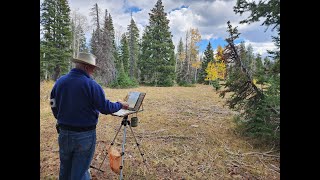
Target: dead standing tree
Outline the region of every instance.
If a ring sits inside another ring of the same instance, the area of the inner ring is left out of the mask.
[[[109,20],[110,20],[106,9],[105,14],[105,20],[103,29],[100,28],[100,18],[99,20],[100,11],[97,4],[96,3],[92,9],[91,7],[91,15],[93,18],[93,22],[97,29],[93,31],[92,39],[91,42],[92,52],[97,58],[97,65],[100,67],[95,74],[95,79],[100,83],[104,85],[107,85],[116,79],[116,71],[114,61],[115,63],[114,57],[113,55],[115,50],[113,46],[113,41],[111,38],[111,34],[109,31],[108,24],[109,26]]]

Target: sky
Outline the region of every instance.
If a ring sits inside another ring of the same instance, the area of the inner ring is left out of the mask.
[[[162,4],[164,5],[164,10],[167,14],[170,30],[173,36],[173,42],[176,48],[181,38],[184,39],[187,30],[191,28],[198,28],[201,36],[201,40],[198,44],[200,53],[201,55],[210,41],[215,51],[218,45],[223,47],[227,44],[225,40],[228,36],[227,29],[227,21],[230,21],[233,27],[237,26],[240,33],[239,39],[235,42],[237,43],[244,41],[246,45],[252,45],[254,53],[259,53],[263,57],[267,56],[267,50],[271,50],[276,49],[271,37],[271,35],[276,35],[276,31],[261,25],[262,21],[250,24],[239,24],[239,22],[247,17],[248,13],[242,15],[233,13],[233,10],[236,0],[162,0]],[[131,15],[135,21],[140,32],[140,36],[141,38],[145,26],[149,24],[149,14],[158,0],[68,0],[71,11],[76,11],[87,17],[87,21],[89,25],[88,32],[86,33],[87,43],[91,37],[92,27],[92,23],[90,15],[90,8],[92,8],[95,3],[97,3],[104,17],[105,8],[111,14],[115,30],[116,41],[118,41],[117,36],[120,37],[121,34],[127,31],[127,27],[130,23]]]

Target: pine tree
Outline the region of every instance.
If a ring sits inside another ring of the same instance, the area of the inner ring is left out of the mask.
[[[64,74],[68,72],[71,63],[70,60],[72,56],[71,42],[72,38],[71,34],[70,9],[67,0],[44,0],[41,6],[41,12],[42,10],[41,19],[41,23],[43,27],[44,35],[43,43],[44,53],[46,53],[46,59],[48,66],[48,70],[53,80],[57,80],[61,74]]]
[[[89,50],[87,46],[86,39],[86,38],[84,33],[82,29],[80,29],[80,40],[79,45],[80,43],[79,47],[79,51],[82,52],[87,52],[88,54]]]
[[[181,83],[181,80],[183,76],[182,71],[183,66],[182,66],[185,59],[184,45],[183,44],[182,38],[181,37],[178,45],[178,46],[176,58],[176,72],[177,82],[178,84]]]
[[[149,14],[149,25],[147,26],[142,39],[142,48],[141,62],[139,67],[141,71],[142,77],[141,79],[143,83],[159,86],[172,86],[175,77],[174,70],[175,59],[174,61],[174,45],[173,45],[171,32],[169,30],[169,21],[166,16],[168,14],[164,12],[164,7],[161,0],[158,0],[155,6]]]
[[[140,83],[147,84],[149,83],[152,76],[152,71],[155,71],[155,64],[152,58],[150,58],[150,54],[152,53],[151,47],[147,45],[150,44],[151,39],[150,37],[150,33],[147,33],[148,29],[147,26],[146,26],[143,31],[142,37],[141,40],[140,50],[139,57],[139,61],[137,62],[140,73],[140,80],[139,78]]]
[[[49,77],[53,74],[53,69],[55,65],[57,50],[56,46],[55,45],[55,39],[54,35],[56,34],[55,20],[56,12],[57,1],[55,0],[44,0],[42,4],[41,5],[41,18],[40,22],[43,28],[42,31],[43,35],[43,39],[41,41],[41,46],[40,46],[42,54],[41,55],[42,59],[42,63],[41,65],[43,68],[43,76],[45,71],[47,71]],[[46,78],[44,77],[44,79],[48,79]]]
[[[101,43],[103,55],[103,59],[105,63],[104,70],[104,81],[106,85],[116,80],[116,72],[115,63],[116,59],[115,57],[117,54],[115,47],[113,24],[112,20],[111,15],[107,13],[107,10],[105,10],[105,16],[102,41]]]
[[[115,47],[115,33],[113,23],[112,17],[110,13],[109,12],[108,17],[107,17],[106,18],[106,25],[105,25],[108,30],[110,34],[110,37],[112,41],[112,43],[115,49],[116,45]],[[106,11],[106,16],[107,16],[107,10]]]
[[[102,78],[106,76],[105,74],[106,64],[106,63],[104,59],[104,53],[102,48],[102,44],[103,38],[102,40],[103,35],[103,31],[101,30],[101,26],[100,19],[101,15],[100,10],[97,3],[95,3],[91,9],[90,15],[92,16],[93,28],[93,30],[90,42],[90,52],[94,55],[96,56],[96,63],[98,67],[100,67],[94,74],[94,79],[99,83],[104,85],[106,84],[106,80]]]
[[[117,78],[110,86],[110,87],[121,88],[138,87],[138,82],[134,79],[133,79],[128,76],[129,64],[129,51],[127,38],[125,33],[123,33],[122,36],[120,43],[119,58],[118,65],[117,63],[118,74]]]
[[[129,51],[130,56],[129,67],[129,74],[131,78],[139,79],[138,78],[138,74],[137,63],[139,52],[139,47],[138,43],[139,35],[139,31],[134,20],[133,20],[131,16],[131,20],[130,24],[127,29],[128,31]]]
[[[280,109],[280,95],[279,85],[280,75],[268,74],[265,71],[266,81],[264,82],[259,82],[265,85],[270,86],[264,91],[258,87],[255,81],[255,72],[250,71],[248,66],[244,65],[248,58],[248,53],[243,43],[238,47],[233,43],[239,36],[237,28],[233,28],[228,20],[228,31],[230,35],[226,40],[228,44],[226,47],[225,56],[229,63],[233,63],[233,65],[229,67],[231,71],[228,72],[229,74],[225,85],[226,89],[219,94],[224,97],[227,92],[232,92],[231,98],[226,101],[229,107],[240,112],[239,116],[237,118],[240,127],[244,127],[245,133],[262,138],[262,140],[278,142],[279,138]],[[272,69],[272,64],[269,64],[270,69]]]
[[[108,15],[108,17],[106,17],[106,21],[105,23],[106,23],[105,25],[108,30],[110,38],[112,41],[112,45],[114,50],[113,54],[115,63],[116,64],[119,59],[118,53],[116,49],[117,49],[115,41],[115,31],[114,29],[112,17],[110,13],[109,14],[107,12],[107,9],[106,12],[106,16]]]
[[[115,48],[113,45],[113,41],[111,34],[109,25],[113,22],[109,18],[109,16],[106,9],[105,12],[103,28],[101,30],[100,27],[101,23],[100,22],[100,12],[99,8],[97,4],[95,4],[93,8],[91,10],[91,15],[93,18],[94,25],[96,25],[92,35],[91,44],[91,52],[97,57],[96,62],[97,60],[97,65],[101,68],[96,71],[96,72],[94,76],[97,81],[98,82],[106,86],[113,82],[116,78],[115,58],[114,55],[116,52]]]
[[[120,49],[120,60],[122,61],[120,61],[123,67],[124,71],[124,73],[128,74],[129,70],[129,50],[128,45],[127,38],[125,34],[122,34]]]
[[[262,83],[266,82],[266,78],[263,64],[262,59],[260,54],[258,54],[255,59],[256,68],[254,72],[254,75],[253,75],[255,79],[256,79],[258,84],[264,84]]]
[[[98,47],[97,48],[98,44],[98,41],[97,32],[94,30],[93,30],[91,35],[90,44],[90,53],[94,54],[96,57],[96,53],[98,50],[97,51]]]
[[[255,63],[254,59],[253,48],[251,44],[249,44],[246,48],[246,59],[244,61],[249,71],[252,73],[255,71]]]
[[[209,42],[205,51],[204,50],[204,55],[203,62],[201,64],[201,68],[199,77],[198,81],[199,83],[203,83],[208,84],[208,81],[205,81],[206,78],[208,74],[207,74],[206,70],[208,66],[209,61],[210,62],[215,63],[213,50],[210,42]]]

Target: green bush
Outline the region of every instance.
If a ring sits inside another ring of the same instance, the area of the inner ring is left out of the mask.
[[[122,72],[121,71],[117,79],[110,84],[109,87],[114,88],[128,88],[137,87],[138,85],[138,83],[136,79],[131,79],[126,73]]]
[[[217,79],[213,81],[212,80],[212,85],[215,89],[216,91],[220,89],[221,87],[221,86],[218,79]]]

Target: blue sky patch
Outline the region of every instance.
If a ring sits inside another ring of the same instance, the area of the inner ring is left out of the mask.
[[[132,13],[137,12],[138,12],[142,10],[141,8],[133,6],[125,8],[125,11],[123,12],[128,13],[134,12]]]
[[[183,8],[189,8],[189,6],[183,5],[181,7],[172,9],[170,12],[177,10],[179,10]]]
[[[213,50],[217,49],[217,48],[219,44],[222,48],[223,47],[227,45],[227,42],[222,38],[220,37],[216,39],[211,38],[210,40],[205,39],[203,39],[198,43],[196,44],[199,45],[199,52],[202,54],[206,49],[208,45],[209,41],[210,41],[211,45]],[[244,40],[243,38],[239,38],[235,40],[235,43],[239,43]]]

